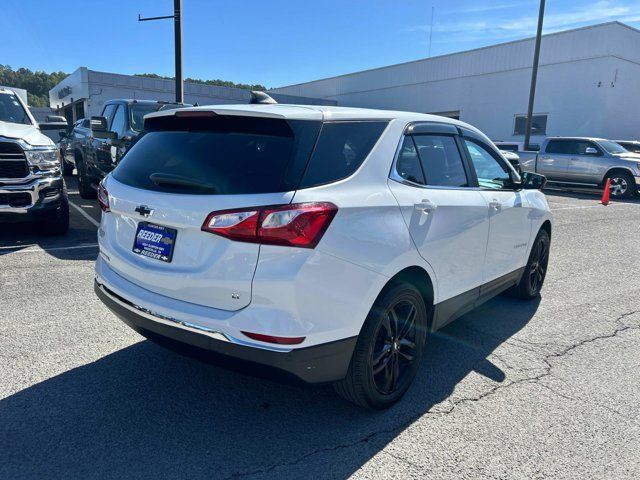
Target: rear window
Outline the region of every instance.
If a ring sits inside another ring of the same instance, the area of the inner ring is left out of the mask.
[[[332,122],[323,124],[313,155],[305,172],[299,188],[308,188],[334,182],[346,178],[354,173],[360,166],[368,155],[386,127],[387,122],[377,121],[354,121],[350,122]]]
[[[142,189],[174,193],[201,194],[253,194],[282,192],[296,189],[310,155],[320,127],[320,122],[300,121],[231,116],[214,116],[206,118],[187,118],[163,117],[148,126],[150,131],[142,135],[123,158],[112,174],[118,182]]]

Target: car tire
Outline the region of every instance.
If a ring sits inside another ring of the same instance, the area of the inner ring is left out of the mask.
[[[611,190],[610,194],[611,198],[622,199],[626,199],[633,198],[636,192],[637,187],[634,178],[630,173],[622,172],[612,172],[607,177],[611,182]]]
[[[518,284],[508,292],[518,298],[530,300],[538,297],[545,280],[547,271],[549,257],[550,237],[546,230],[541,229],[536,237],[531,250],[529,258],[522,276]]]
[[[62,155],[61,160],[61,168],[63,176],[69,176],[73,175],[74,165],[68,162],[64,157],[64,155]]]
[[[97,197],[97,193],[95,189],[91,186],[89,179],[87,177],[86,169],[84,161],[77,161],[76,162],[78,174],[78,187],[79,193],[81,198],[86,199],[94,199]]]
[[[369,313],[358,338],[346,377],[341,381],[334,383],[334,389],[343,398],[357,405],[371,409],[384,409],[390,407],[403,396],[412,383],[420,365],[425,348],[428,320],[428,313],[423,297],[413,285],[406,283],[398,283],[382,292]]]
[[[60,236],[67,233],[69,226],[69,205],[66,197],[63,199],[59,208],[55,214],[45,219],[44,224],[44,231],[46,235],[55,236]]]

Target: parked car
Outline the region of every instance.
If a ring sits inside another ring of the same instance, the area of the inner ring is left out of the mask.
[[[370,408],[386,408],[399,399],[411,385],[424,354],[426,335],[508,288],[525,300],[538,296],[546,275],[552,225],[549,207],[541,191],[543,176],[527,173],[522,180],[484,134],[466,123],[432,115],[338,107],[281,105],[233,105],[198,107],[147,115],[144,133],[119,164],[101,183],[98,198],[103,211],[98,237],[100,253],[96,263],[95,293],[117,316],[140,334],[170,348],[215,351],[223,357],[279,369],[307,382],[334,382],[337,393],[355,403]]]
[[[602,188],[607,179],[611,179],[611,196],[619,198],[628,198],[633,196],[638,190],[640,183],[640,154],[631,153],[613,141],[599,138],[573,137],[554,137],[546,139],[539,152],[519,152],[522,170],[543,174],[549,183],[558,186],[576,188],[592,187]]]
[[[518,174],[522,174],[522,170],[520,164],[520,158],[518,154],[513,151],[509,150],[505,150],[499,149],[500,152],[503,156],[514,168]]]
[[[630,152],[640,154],[640,141],[626,140],[614,140],[614,142],[618,144]]]
[[[43,134],[42,130],[62,128],[63,122],[45,122],[38,124],[21,98],[11,90],[0,88],[0,223],[19,222],[40,222],[43,233],[57,235],[66,233],[69,222],[69,209],[66,191],[60,169],[60,156],[58,148],[52,140]]]
[[[60,140],[59,145],[60,149],[63,175],[67,176],[72,175],[75,165],[75,152],[80,146],[86,142],[90,135],[90,119],[79,119],[65,132],[60,134]]]
[[[99,181],[114,168],[127,150],[143,130],[143,119],[146,114],[164,109],[180,108],[185,105],[169,102],[142,100],[131,100],[120,99],[106,101],[100,116],[90,118],[90,135],[77,140],[74,150],[74,157],[78,175],[79,192],[82,198],[95,198]]]

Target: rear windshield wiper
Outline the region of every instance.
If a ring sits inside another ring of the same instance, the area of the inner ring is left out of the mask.
[[[152,173],[149,177],[152,182],[159,186],[166,186],[189,187],[205,190],[215,194],[217,190],[215,186],[209,183],[201,181],[191,178],[173,174],[165,173]]]

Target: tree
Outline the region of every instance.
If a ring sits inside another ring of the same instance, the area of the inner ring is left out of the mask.
[[[32,71],[26,68],[20,68],[14,71],[10,65],[0,65],[0,85],[25,89],[28,93],[28,102],[30,106],[49,106],[49,90],[59,83],[63,79],[69,74],[60,71],[49,73],[42,71]]]
[[[251,90],[258,90],[262,91],[266,90],[266,87],[260,84],[250,84],[238,83],[218,79],[206,80],[190,78],[186,78],[185,82],[217,86],[221,86]],[[163,76],[152,73],[144,73],[140,74],[135,74],[135,76],[160,79],[173,80],[175,77]]]

